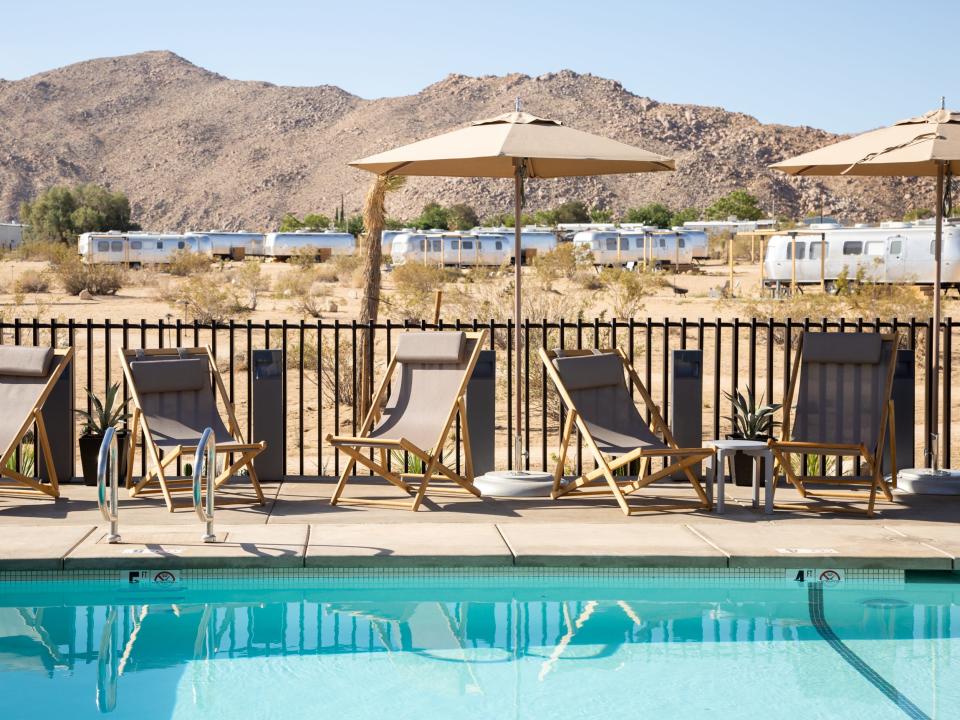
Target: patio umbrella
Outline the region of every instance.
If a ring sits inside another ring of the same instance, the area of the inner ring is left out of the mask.
[[[382,175],[514,178],[515,223],[514,244],[515,269],[514,324],[516,358],[514,364],[515,462],[519,468],[522,453],[521,334],[521,209],[523,201],[523,183],[526,178],[547,178],[664,171],[674,170],[674,160],[658,154],[609,139],[569,128],[558,121],[538,117],[521,111],[519,100],[515,112],[473,122],[470,126],[351,162],[351,166]]]
[[[939,435],[938,390],[940,363],[941,275],[942,232],[945,201],[945,183],[960,170],[960,113],[941,108],[923,115],[898,122],[891,126],[867,132],[844,141],[773,164],[772,168],[794,175],[838,176],[843,175],[868,176],[936,176],[934,253],[935,259],[932,391],[932,405],[934,449],[936,455],[936,439]]]

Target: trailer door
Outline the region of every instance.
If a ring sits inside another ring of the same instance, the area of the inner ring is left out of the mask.
[[[886,247],[885,270],[884,278],[886,282],[903,282],[908,279],[908,270],[906,266],[906,259],[905,255],[906,245],[905,238],[901,235],[895,235],[887,238]]]

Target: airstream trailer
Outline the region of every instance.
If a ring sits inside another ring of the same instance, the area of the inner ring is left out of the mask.
[[[398,230],[384,230],[381,235],[381,245],[383,256],[390,256],[392,249],[393,239],[402,234],[415,233],[416,230],[409,228]]]
[[[432,235],[421,233],[402,233],[393,238],[390,252],[395,264],[402,264],[408,262],[420,262],[425,264],[468,267],[475,265],[500,265],[511,260],[512,239],[500,234],[454,234]]]
[[[629,262],[639,263],[647,260],[656,265],[662,264],[689,265],[693,263],[692,244],[687,243],[687,234],[666,231],[640,232],[587,231],[576,234],[573,241],[578,249],[591,252],[595,264],[606,266],[623,265]]]
[[[78,251],[84,262],[96,264],[123,264],[136,267],[151,264],[168,264],[176,251],[189,251],[212,255],[212,245],[209,239],[203,235],[186,236],[177,234],[162,234],[139,232],[124,233],[113,231],[105,233],[83,233],[78,238]]]
[[[212,247],[212,254],[216,257],[240,259],[246,256],[263,256],[264,234],[260,233],[241,231],[237,232],[221,231],[186,232],[186,237],[199,236],[205,236],[210,240]]]
[[[287,259],[298,251],[314,251],[318,258],[323,260],[333,255],[346,255],[353,254],[356,248],[356,239],[351,233],[325,232],[274,232],[265,234],[263,256],[281,259]]]
[[[934,227],[909,223],[884,223],[877,227],[834,227],[801,231],[793,235],[786,233],[771,236],[767,244],[764,260],[764,277],[766,286],[778,287],[789,286],[795,277],[797,284],[820,284],[822,270],[825,283],[830,290],[842,273],[853,280],[860,271],[868,281],[882,283],[933,284],[935,268],[933,251]],[[942,281],[945,287],[960,286],[960,224],[946,223],[943,228]]]

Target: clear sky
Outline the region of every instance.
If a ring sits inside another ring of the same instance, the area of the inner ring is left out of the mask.
[[[616,79],[632,92],[661,101],[716,105],[753,115],[765,122],[811,125],[842,133],[864,130],[932,109],[945,94],[948,106],[960,108],[960,66],[956,59],[956,33],[960,23],[960,0],[871,0],[664,0],[657,2],[618,0],[541,0],[423,1],[340,0],[336,2],[217,0],[85,0],[1,0],[0,78],[14,79],[86,59],[168,48],[200,66],[232,78],[295,85],[334,84],[365,98],[411,94],[451,73],[478,75],[520,72],[535,75],[566,68]]]

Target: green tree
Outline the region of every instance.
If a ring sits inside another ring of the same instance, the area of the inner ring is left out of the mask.
[[[697,208],[689,207],[676,212],[671,216],[669,224],[670,227],[677,226],[682,226],[685,222],[692,221],[700,220],[700,212]]]
[[[294,215],[289,212],[282,217],[279,227],[279,232],[294,232],[303,228],[304,226],[302,221]]]
[[[764,211],[759,207],[757,198],[743,190],[735,190],[720,198],[707,208],[705,212],[707,219],[714,220],[724,220],[732,216],[740,220],[757,220],[765,217]]]
[[[449,229],[454,230],[468,230],[478,225],[479,221],[477,213],[471,206],[461,203],[452,205],[447,208]]]
[[[559,213],[555,210],[542,210],[534,212],[533,216],[534,222],[537,225],[555,227],[558,222]]]
[[[415,222],[416,227],[422,229],[438,229],[445,230],[449,229],[450,217],[449,211],[436,202],[432,202],[425,205],[420,215]]]
[[[934,217],[934,213],[931,209],[925,208],[915,208],[905,213],[903,217],[903,221],[912,221]]]
[[[357,214],[349,217],[338,226],[337,230],[341,232],[346,232],[352,234],[356,237],[359,237],[364,234],[364,224],[363,215]]]
[[[590,216],[586,206],[582,201],[572,200],[563,203],[556,208],[558,219],[558,223],[586,223],[590,222]]]
[[[590,221],[596,223],[608,223],[612,221],[613,217],[613,213],[611,210],[604,208],[594,208],[589,211]]]
[[[322,214],[312,213],[304,216],[302,223],[304,228],[314,231],[320,231],[328,229],[331,225],[330,218]]]
[[[629,209],[625,214],[622,221],[629,223],[640,223],[645,225],[649,225],[661,228],[666,228],[671,226],[671,219],[673,214],[669,208],[661,203],[649,203],[649,204],[634,208]]]
[[[112,192],[94,184],[84,184],[71,188],[57,185],[42,193],[31,202],[22,203],[20,209],[20,221],[29,226],[27,240],[38,240],[72,242],[77,235],[83,232],[116,230],[125,231],[136,227],[131,221],[131,211],[129,201],[123,193]]]
[[[393,218],[385,218],[384,223],[384,229],[389,230],[400,230],[409,227],[409,224],[405,221],[401,219]]]

